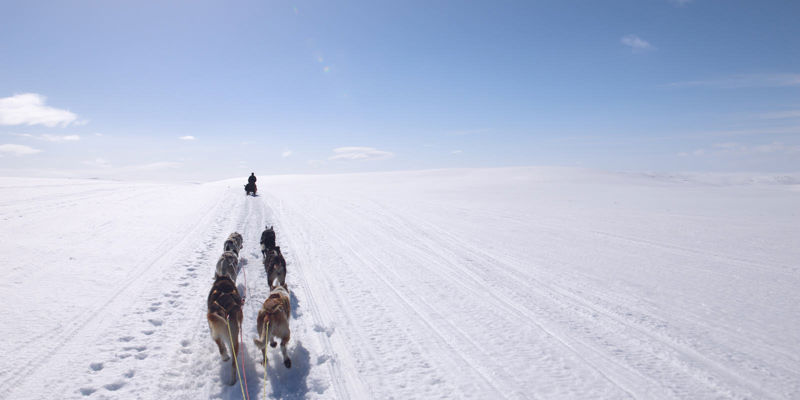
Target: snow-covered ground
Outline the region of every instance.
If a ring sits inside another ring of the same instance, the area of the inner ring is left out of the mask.
[[[238,286],[246,293],[243,361],[251,400],[261,398],[264,388],[270,398],[513,398],[658,399],[741,398],[800,398],[800,186],[796,177],[618,174],[559,168],[445,170],[343,175],[261,177],[259,197],[244,197],[241,179],[205,184],[158,184],[77,180],[0,178],[1,319],[0,399],[157,399],[242,398],[240,387],[224,385],[231,363],[222,363],[205,322],[205,302],[224,239],[233,230],[245,235]],[[254,344],[256,314],[268,291],[257,241],[265,225],[274,225],[288,264],[288,282],[292,291],[292,370],[283,368],[278,349],[271,349],[266,379]]]

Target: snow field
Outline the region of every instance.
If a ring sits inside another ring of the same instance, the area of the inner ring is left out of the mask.
[[[452,170],[334,176],[277,177],[269,181],[267,200],[282,223],[285,240],[302,243],[304,274],[316,277],[309,287],[339,310],[331,323],[340,342],[338,353],[352,356],[360,381],[372,398],[485,398],[491,396],[516,398],[792,398],[800,394],[796,334],[800,321],[797,274],[800,200],[795,185],[710,185],[705,182],[639,175],[618,175],[566,169],[516,168],[488,170]]]
[[[23,332],[13,331],[5,345],[0,384],[0,398],[19,399],[64,398],[172,398],[241,398],[240,386],[227,386],[231,363],[223,363],[209,333],[205,317],[207,296],[213,281],[214,267],[228,233],[238,230],[245,238],[240,258],[239,290],[248,296],[244,307],[243,350],[239,356],[246,374],[251,398],[261,398],[264,375],[260,354],[251,339],[256,336],[255,318],[268,290],[259,247],[260,232],[269,221],[268,210],[258,198],[245,198],[237,185],[215,184],[197,186],[68,182],[56,195],[31,197],[41,202],[30,209],[17,207],[2,216],[7,221],[21,219],[19,240],[3,249],[4,254],[32,255],[12,271],[17,273],[2,289],[21,306],[23,290],[32,294],[34,308],[12,307],[3,311],[4,317],[27,319]],[[307,392],[325,392],[328,378],[309,377],[310,366],[325,363],[325,358],[312,360],[303,342],[304,332],[320,328],[305,323],[303,305],[292,291],[293,337],[289,352],[294,368],[285,370],[277,350],[270,348],[268,394],[273,397],[303,398]],[[42,262],[42,250],[34,245],[50,219],[58,222],[55,258],[77,259],[66,272],[62,262]],[[88,216],[106,220],[106,230],[99,230]],[[45,186],[24,188],[33,191],[52,191],[50,181]],[[25,252],[18,251],[20,243],[31,243]],[[63,197],[76,197],[65,209]],[[0,191],[10,187],[16,196],[18,188],[9,185],[0,187]],[[291,267],[291,251],[283,250]],[[32,210],[52,210],[48,216]],[[71,214],[77,219],[64,224]],[[26,197],[14,206],[31,201]],[[21,369],[14,361],[23,360]]]
[[[740,398],[779,399],[800,397],[800,306],[800,246],[800,191],[795,179],[741,176],[612,174],[561,168],[510,168],[313,176],[261,177],[259,197],[245,197],[238,180],[196,185],[0,178],[1,253],[6,257],[0,295],[11,302],[0,313],[6,321],[0,343],[0,398],[149,399],[240,399],[240,386],[226,386],[232,364],[221,361],[206,324],[206,300],[225,238],[235,230],[244,236],[237,284],[245,299],[241,356],[251,399],[261,398],[265,387],[269,398],[355,398],[663,399]],[[266,380],[254,338],[256,315],[269,292],[259,247],[260,232],[272,224],[285,257],[292,304],[291,370],[282,366],[279,348],[270,348]]]

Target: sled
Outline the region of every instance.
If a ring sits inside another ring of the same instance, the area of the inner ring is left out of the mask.
[[[249,183],[244,186],[245,188],[246,195],[250,195],[251,193],[253,196],[257,196],[256,195],[257,188],[255,183]]]

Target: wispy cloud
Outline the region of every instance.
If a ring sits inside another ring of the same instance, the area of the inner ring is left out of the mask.
[[[763,144],[750,145],[734,142],[725,142],[723,143],[717,143],[713,145],[708,149],[697,149],[690,152],[682,152],[677,155],[682,157],[691,156],[722,155],[753,155],[760,154],[764,155],[773,154],[800,154],[800,145],[787,144],[780,142],[775,142]]]
[[[758,128],[754,128],[734,129],[713,131],[699,132],[697,133],[703,136],[739,136],[762,135],[789,135],[800,134],[800,126],[778,126],[780,127]]]
[[[480,134],[485,133],[489,131],[488,129],[468,129],[466,130],[458,130],[450,131],[446,132],[447,135],[456,136],[462,136]]]
[[[56,135],[44,134],[40,136],[41,139],[52,142],[60,142],[77,141],[81,140],[79,135]]]
[[[27,93],[14,95],[10,97],[0,98],[0,125],[42,125],[48,127],[67,126],[74,123],[79,124],[85,123],[85,121],[77,121],[77,115],[69,111],[47,106],[45,103],[46,97],[33,93]]]
[[[4,144],[0,146],[0,154],[10,154],[18,156],[29,155],[39,153],[43,150],[36,149],[29,146],[24,145],[12,144]]]
[[[694,0],[669,0],[670,2],[679,6],[683,6],[688,4],[692,2]]]
[[[194,136],[190,135],[185,135],[187,136],[182,136],[177,139],[188,141],[195,140],[196,138]]]
[[[640,52],[650,50],[654,48],[650,43],[642,39],[636,35],[630,34],[622,37],[620,40],[621,44],[628,46],[635,52]]]
[[[457,150],[455,150],[451,151],[451,154],[459,154],[463,153],[463,151],[459,149]]]
[[[787,119],[800,118],[800,110],[785,110],[787,111],[782,111],[759,114],[759,118],[764,119]]]
[[[782,87],[800,87],[800,74],[782,73],[777,74],[745,74],[733,75],[716,79],[676,82],[667,85],[671,87],[701,87],[724,88],[732,89],[737,88],[759,88]]]
[[[100,158],[97,158],[93,160],[84,161],[83,164],[94,167],[101,168],[110,168],[111,166],[110,162],[104,159]]]
[[[357,147],[353,146],[351,147],[341,147],[333,149],[334,155],[328,158],[330,160],[379,160],[393,157],[394,154],[391,152],[380,150],[370,147]]]
[[[77,135],[56,135],[46,134],[36,135],[25,133],[11,133],[11,135],[21,137],[29,138],[51,142],[60,142],[79,141],[81,136]]]
[[[281,156],[284,158],[286,158],[292,155],[293,152],[292,151],[287,149],[281,153]]]
[[[703,149],[697,149],[690,152],[682,152],[678,153],[678,156],[682,157],[695,156],[701,156],[705,154],[707,150]]]

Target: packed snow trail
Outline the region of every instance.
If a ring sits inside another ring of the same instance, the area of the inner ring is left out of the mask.
[[[244,197],[239,180],[196,185],[0,178],[1,253],[6,257],[0,294],[7,302],[0,315],[20,328],[4,324],[0,373],[0,399],[66,398],[71,399],[241,399],[240,387],[226,385],[232,363],[223,363],[209,334],[204,313],[215,264],[228,233],[238,230],[244,237],[238,286],[247,296],[244,308],[242,361],[251,399],[260,399],[265,388],[269,398],[297,399],[446,398],[641,398],[800,398],[800,306],[800,248],[800,187],[792,179],[608,174],[573,169],[511,168],[341,175],[262,177],[259,197]],[[273,224],[286,260],[292,307],[291,370],[281,364],[280,350],[270,348],[266,382],[259,352],[253,343],[256,315],[268,292],[259,246],[260,231]]]

